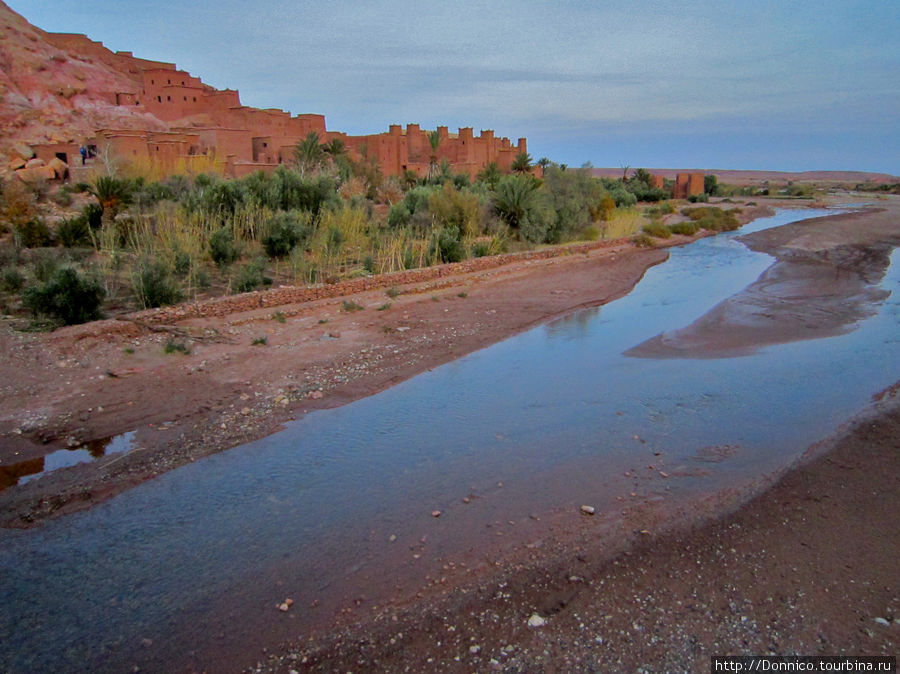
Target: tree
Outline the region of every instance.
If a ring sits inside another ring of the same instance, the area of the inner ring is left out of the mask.
[[[549,158],[545,157],[541,157],[537,162],[537,166],[538,164],[544,172],[553,163]]]
[[[440,170],[438,162],[438,149],[442,139],[438,130],[434,130],[428,134],[428,138],[431,149],[431,153],[429,161],[429,168],[428,179],[431,180],[437,176]]]
[[[511,164],[511,170],[516,173],[529,173],[531,170],[533,161],[531,155],[527,153],[518,153]]]
[[[345,142],[340,138],[333,138],[333,139],[321,145],[323,153],[328,156],[334,161],[341,156],[346,155],[347,151]]]
[[[101,220],[103,226],[111,225],[118,213],[131,201],[133,192],[133,185],[131,181],[110,176],[99,176],[92,185],[88,185],[86,191],[95,198],[103,210]]]
[[[718,191],[718,185],[716,176],[712,174],[704,176],[704,192],[708,195],[713,196],[717,195]]]
[[[539,181],[530,176],[511,175],[501,179],[491,194],[492,204],[495,211],[510,227],[517,229],[525,224],[530,214],[537,207]]]
[[[310,131],[306,137],[295,146],[295,159],[301,172],[314,170],[322,165],[326,153],[319,141],[319,135],[314,131]]]
[[[652,176],[647,170],[643,168],[638,168],[635,172],[631,179],[632,182],[637,182],[642,183],[648,187],[651,187]]]
[[[492,161],[479,172],[476,177],[477,181],[484,182],[493,190],[502,177],[502,174],[496,162]]]

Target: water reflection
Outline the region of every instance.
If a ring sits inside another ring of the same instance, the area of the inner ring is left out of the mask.
[[[130,450],[133,445],[134,430],[124,434],[93,440],[74,448],[57,450],[45,456],[9,465],[0,465],[0,491],[19,484],[23,484],[31,480],[58,469],[91,462],[113,454],[121,453]]]

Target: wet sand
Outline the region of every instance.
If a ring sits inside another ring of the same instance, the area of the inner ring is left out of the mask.
[[[713,358],[745,355],[769,345],[835,336],[852,330],[855,324],[872,314],[889,293],[877,288],[889,265],[891,252],[900,242],[896,212],[893,208],[845,215],[840,219],[820,218],[748,235],[740,238],[749,248],[774,256],[774,263],[755,282],[736,295],[722,302],[688,326],[658,336],[628,351],[629,356],[650,358]]]

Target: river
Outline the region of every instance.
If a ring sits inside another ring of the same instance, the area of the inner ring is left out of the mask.
[[[872,306],[868,316],[839,336],[769,346],[740,356],[715,358],[635,358],[624,353],[659,334],[685,326],[755,281],[773,263],[770,256],[750,251],[736,239],[742,234],[832,212],[784,211],[728,233],[672,249],[670,260],[652,269],[627,297],[538,327],[345,407],[308,414],[277,434],[172,471],[96,507],[28,530],[0,530],[0,669],[11,672],[58,671],[162,671],[205,664],[217,670],[251,665],[257,648],[305,634],[343,609],[360,612],[411,594],[437,576],[481,568],[527,542],[541,543],[561,517],[580,517],[578,506],[590,503],[614,528],[626,501],[671,503],[759,483],[792,463],[805,448],[826,436],[866,406],[872,394],[900,379],[898,256],[896,250],[879,287],[892,293]],[[285,614],[275,608],[287,596],[297,603]]]

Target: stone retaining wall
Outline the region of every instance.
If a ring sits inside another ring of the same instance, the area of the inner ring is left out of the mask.
[[[154,324],[170,324],[190,318],[217,317],[258,309],[312,301],[325,298],[339,297],[377,289],[431,281],[444,277],[486,270],[521,261],[548,259],[559,256],[577,254],[615,245],[620,242],[600,241],[478,258],[420,269],[403,271],[344,281],[332,284],[320,284],[308,286],[288,286],[146,310],[129,314],[121,319]]]

